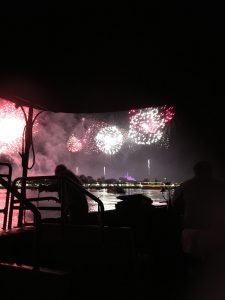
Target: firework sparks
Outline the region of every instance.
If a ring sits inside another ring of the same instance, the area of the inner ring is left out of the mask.
[[[173,107],[162,106],[154,108],[152,107],[139,110],[132,110],[129,112],[130,118],[130,123],[129,130],[123,129],[119,129],[115,126],[111,126],[104,122],[88,118],[81,118],[68,140],[67,145],[68,151],[75,153],[81,151],[85,153],[98,152],[102,152],[106,154],[112,155],[118,152],[123,144],[127,144],[130,150],[135,151],[135,147],[140,144],[143,145],[154,145],[168,148],[169,140],[166,133],[166,129],[167,125],[174,116]]]
[[[83,117],[78,124],[74,129],[73,132],[69,138],[67,143],[67,147],[68,151],[73,152],[77,152],[82,151],[85,153],[95,152],[99,152],[100,151],[96,144],[95,137],[101,128],[106,127],[106,123]]]
[[[160,114],[165,124],[172,120],[175,114],[174,109],[174,107],[172,106],[167,107],[166,105],[165,105],[161,107],[160,110]]]
[[[120,149],[123,143],[123,136],[120,130],[115,126],[109,126],[101,129],[98,133],[95,138],[96,144],[99,149],[106,154],[112,155],[118,152]]]
[[[130,124],[129,131],[128,135],[130,139],[136,143],[136,144],[149,145],[157,143],[163,139],[164,130],[166,125],[174,116],[173,107],[162,106],[164,107],[154,108],[151,107],[139,110],[138,111],[132,110],[129,112],[130,116]]]
[[[99,121],[87,119],[85,124],[86,128],[86,130],[82,140],[84,145],[84,152],[88,153],[91,152],[99,152],[100,150],[98,146],[97,147],[95,138],[100,130],[107,126],[106,123]]]
[[[72,134],[69,139],[67,143],[67,147],[70,152],[78,152],[82,150],[83,146],[81,141],[77,138],[76,138],[74,134]]]
[[[7,154],[15,153],[15,152],[19,151],[25,123],[24,117],[22,112],[20,108],[16,109],[14,104],[4,100],[1,100],[0,103],[0,153]]]

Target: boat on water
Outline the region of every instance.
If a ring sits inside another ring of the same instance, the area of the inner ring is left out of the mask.
[[[113,187],[108,187],[107,190],[108,193],[119,194],[125,194],[126,193],[124,188],[117,186],[111,186]]]

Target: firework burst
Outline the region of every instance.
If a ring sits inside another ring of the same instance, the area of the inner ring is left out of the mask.
[[[129,111],[130,118],[130,122],[129,131],[128,135],[131,140],[137,144],[146,145],[150,145],[155,144],[163,140],[163,136],[166,125],[174,116],[173,107],[162,106],[164,107],[153,107],[137,110],[139,111],[133,110]]]
[[[84,148],[84,152],[88,153],[91,152],[97,152],[97,153],[101,151],[97,145],[96,142],[96,137],[98,133],[99,132],[108,125],[105,122],[93,120],[87,120],[86,127],[87,128],[85,134],[83,138],[83,142],[85,146]]]
[[[25,126],[25,122],[23,113],[20,108],[16,109],[14,104],[4,100],[1,100],[0,103],[0,154],[11,154],[16,152],[19,151],[21,143],[23,132]]]
[[[77,139],[73,133],[69,138],[67,144],[68,151],[73,152],[78,152],[82,150],[83,146],[81,141],[78,138]]]
[[[100,151],[101,151],[106,154],[112,155],[118,152],[120,149],[123,143],[123,135],[119,129],[115,126],[109,126],[101,129],[98,133],[95,138],[96,144]]]
[[[82,118],[78,124],[77,124],[68,140],[67,145],[67,147],[68,151],[73,152],[77,152],[82,151],[85,153],[98,152],[100,151],[96,144],[95,137],[101,128],[106,127],[106,123],[87,118]]]

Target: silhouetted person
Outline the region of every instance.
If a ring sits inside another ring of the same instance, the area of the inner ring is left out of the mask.
[[[63,198],[64,212],[70,222],[74,224],[86,224],[88,215],[88,204],[87,199],[83,191],[79,189],[79,184],[81,187],[82,183],[81,180],[70,170],[65,166],[65,165],[61,164],[56,166],[55,171],[55,176],[59,176],[64,178],[63,182],[64,182],[62,197]],[[54,184],[45,188],[43,187],[39,188],[40,191],[44,190],[49,191],[55,191],[59,192],[59,185]]]
[[[58,176],[62,176],[66,178],[64,179],[70,179],[67,181],[65,181],[65,185],[64,196],[63,194],[65,205],[65,209],[68,213],[69,220],[73,223],[80,224],[84,224],[87,222],[88,210],[88,204],[87,199],[83,191],[78,189],[77,187],[70,182],[70,180],[76,184],[81,185],[82,185],[82,183],[80,179],[70,170],[64,165],[61,164],[56,167],[55,171],[55,175]]]
[[[224,183],[221,181],[213,177],[213,172],[210,163],[206,161],[200,161],[194,165],[194,177],[182,183],[175,191],[172,200],[172,207],[183,216],[183,229],[182,238],[183,248],[185,252],[198,255],[210,253],[217,250],[219,247],[223,247],[224,239],[225,235],[220,233],[225,230],[225,210]]]

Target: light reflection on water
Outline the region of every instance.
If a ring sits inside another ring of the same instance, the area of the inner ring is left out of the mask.
[[[103,202],[105,210],[111,210],[115,209],[115,204],[122,200],[116,198],[118,197],[116,196],[123,195],[142,194],[152,199],[153,201],[153,205],[165,205],[165,200],[160,190],[140,189],[125,189],[125,194],[108,193],[106,188],[99,190],[88,190],[97,197]],[[41,211],[42,218],[51,218],[60,217],[60,212],[52,211]],[[89,211],[97,211],[97,203],[90,199],[88,199],[89,205]],[[0,188],[0,209],[4,207],[5,191]],[[37,203],[37,208],[39,205],[52,206],[56,206],[60,205],[53,201],[45,201],[45,203],[41,202]],[[40,197],[47,196],[43,193],[39,194],[38,191],[30,191],[28,197]],[[13,226],[15,226],[17,221],[17,211],[15,211],[13,215]],[[26,212],[26,221],[29,222],[31,221],[32,217],[30,212]],[[0,214],[0,230],[3,222],[3,214]]]
[[[152,199],[153,201],[153,205],[156,205],[165,204],[165,200],[160,190],[140,189],[125,189],[125,194],[121,194],[109,193],[108,194],[107,189],[103,189],[99,190],[95,190],[97,191],[90,190],[90,192],[100,199],[103,203],[105,208],[105,210],[110,210],[115,209],[115,204],[121,201],[122,200],[116,198],[118,197],[116,196],[123,195],[142,194]],[[90,210],[94,212],[97,208],[96,204],[92,201],[89,202]]]

